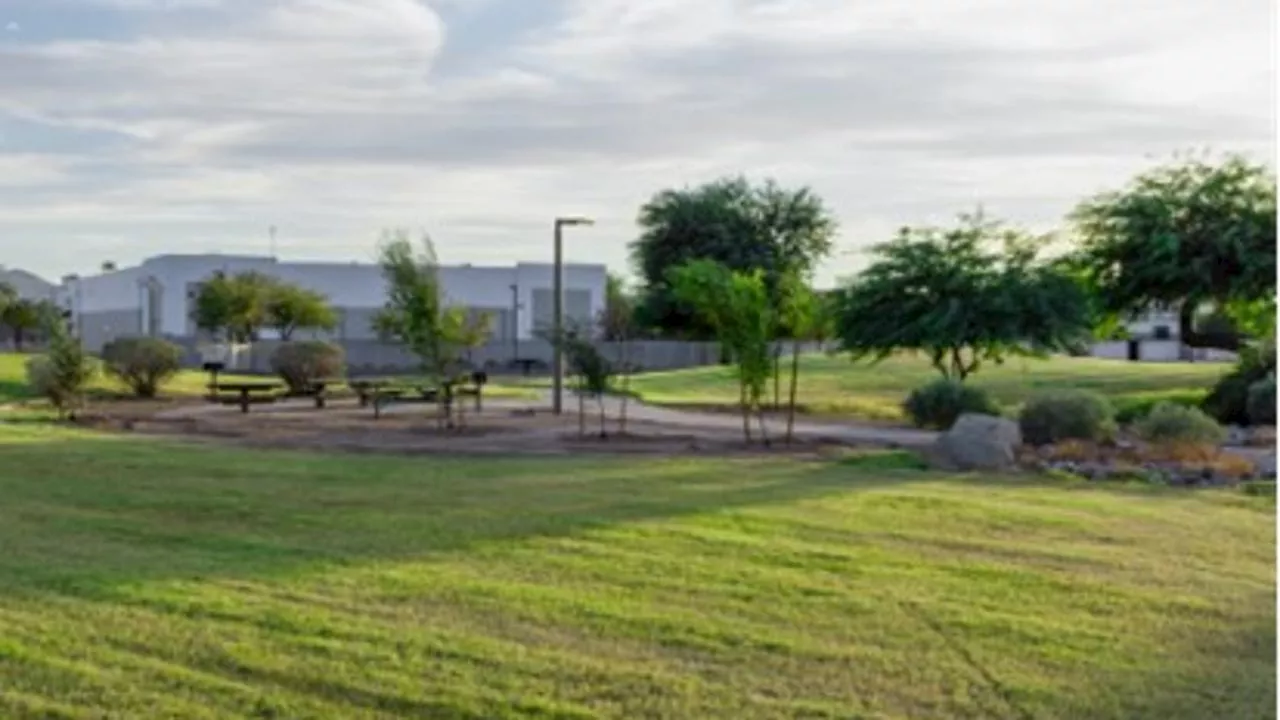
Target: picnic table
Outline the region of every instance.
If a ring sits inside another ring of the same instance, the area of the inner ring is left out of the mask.
[[[297,392],[291,393],[289,397],[309,397],[314,399],[316,409],[322,409],[326,407],[327,396],[326,392],[328,387],[332,385],[341,384],[342,380],[324,379],[321,379],[310,382],[303,390]]]
[[[367,379],[365,380],[349,380],[347,384],[353,390],[357,393],[360,407],[367,407],[372,399],[381,391],[390,388],[393,384],[392,380],[378,379]]]
[[[248,413],[250,404],[265,404],[274,403],[277,398],[277,392],[283,384],[273,381],[242,381],[237,382],[210,384],[209,388],[212,394],[211,399],[226,404],[236,404],[240,406],[242,413]],[[217,394],[221,392],[228,392],[232,396],[226,397]]]

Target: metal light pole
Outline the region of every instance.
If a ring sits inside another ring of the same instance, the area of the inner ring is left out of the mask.
[[[519,359],[519,312],[520,306],[518,288],[518,284],[512,284],[510,288],[512,292],[512,319],[510,324],[510,328],[512,333],[512,364],[518,363]]]
[[[557,217],[554,224],[553,313],[553,412],[558,415],[563,413],[563,357],[561,343],[563,332],[563,266],[562,229],[566,226],[587,226],[593,224],[593,220],[583,217]]]

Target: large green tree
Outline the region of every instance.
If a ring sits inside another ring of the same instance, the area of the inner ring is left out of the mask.
[[[836,296],[836,330],[844,348],[856,360],[868,357],[878,361],[900,351],[924,353],[942,376],[962,381],[988,361],[999,363],[1014,355],[1036,356],[1070,347],[1088,337],[1095,322],[1088,296],[1081,284],[1056,262],[1042,260],[1039,253],[1046,241],[987,219],[980,213],[961,216],[959,224],[950,228],[904,228],[894,240],[874,247],[875,261]]]
[[[258,272],[248,271],[235,274],[216,273],[203,283],[195,301],[195,321],[198,328],[233,342],[250,342],[257,339],[261,330],[267,328],[276,330],[282,340],[289,340],[298,329],[332,329],[336,324],[336,314],[325,297],[321,294]]]
[[[770,299],[777,305],[781,278],[792,271],[807,279],[820,261],[831,253],[837,223],[820,198],[808,188],[788,189],[771,180],[754,185],[743,177],[724,178],[697,187],[665,190],[657,194],[641,207],[638,220],[642,235],[631,245],[632,261],[642,284],[638,317],[644,325],[671,335],[689,338],[709,338],[715,336],[702,315],[672,292],[669,271],[695,260],[712,260],[732,271],[761,271]]]
[[[50,301],[20,298],[15,295],[6,299],[0,310],[0,320],[10,331],[15,350],[22,351],[26,341],[29,337],[60,318],[60,313],[56,305]]]
[[[1269,168],[1240,156],[1228,156],[1217,163],[1198,158],[1176,161],[1136,176],[1125,188],[1097,195],[1081,203],[1070,217],[1081,246],[1075,260],[1108,311],[1124,317],[1162,306],[1177,309],[1181,341],[1190,346],[1239,350],[1243,336],[1223,323],[1199,328],[1196,320],[1209,305],[1234,315],[1241,330],[1274,313],[1276,286],[1276,178]]]

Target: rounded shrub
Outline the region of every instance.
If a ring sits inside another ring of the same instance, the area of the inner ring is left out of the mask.
[[[304,393],[310,390],[312,383],[325,378],[330,378],[342,375],[345,357],[341,347],[332,343],[320,341],[291,341],[281,344],[271,356],[271,368],[287,385],[290,393]]]
[[[1113,401],[1116,412],[1114,420],[1121,425],[1130,425],[1147,416],[1156,405],[1166,402],[1193,408],[1200,408],[1206,396],[1206,390],[1176,390],[1133,394]]]
[[[1080,390],[1058,390],[1040,394],[1030,399],[1020,411],[1019,422],[1024,441],[1033,445],[1046,445],[1068,440],[1099,441],[1111,436],[1115,431],[1114,409],[1106,399],[1096,393]]]
[[[1273,339],[1266,339],[1259,346],[1246,348],[1241,351],[1239,360],[1231,372],[1221,378],[1203,402],[1202,409],[1221,423],[1235,425],[1246,425],[1250,423],[1249,410],[1249,396],[1251,387],[1276,373],[1276,347]]]
[[[116,339],[106,344],[102,352],[103,368],[106,374],[124,383],[138,398],[154,398],[161,385],[178,373],[181,367],[182,349],[175,344],[156,338],[137,337]]]
[[[1226,431],[1219,423],[1199,409],[1189,408],[1171,403],[1161,403],[1156,406],[1147,417],[1138,422],[1135,429],[1139,437],[1149,442],[1162,445],[1218,445],[1226,439]]]
[[[917,427],[948,430],[962,414],[971,413],[991,415],[1000,415],[999,406],[982,390],[951,379],[939,379],[913,391],[903,403],[903,410]]]
[[[1249,388],[1247,402],[1247,414],[1251,424],[1256,425],[1276,425],[1277,398],[1276,381],[1274,373],[1265,379],[1252,384]]]

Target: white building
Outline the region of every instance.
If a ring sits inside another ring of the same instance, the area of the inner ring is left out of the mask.
[[[364,263],[284,262],[265,256],[210,255],[164,255],[151,258],[136,267],[107,270],[94,276],[66,276],[56,293],[57,303],[66,310],[87,347],[95,349],[116,336],[143,335],[180,338],[198,335],[191,313],[199,285],[219,271],[229,274],[254,271],[325,294],[339,315],[339,326],[326,336],[339,340],[373,340],[371,320],[387,299],[385,284],[379,266]],[[439,269],[442,288],[450,303],[493,314],[493,341],[531,338],[551,321],[553,265],[520,263],[510,267],[444,266]],[[603,265],[564,265],[564,310],[567,322],[589,322],[603,311],[605,301],[606,269]]]
[[[32,301],[53,300],[56,294],[57,286],[32,273],[24,270],[0,266],[0,284],[4,284],[13,288],[19,298]]]

